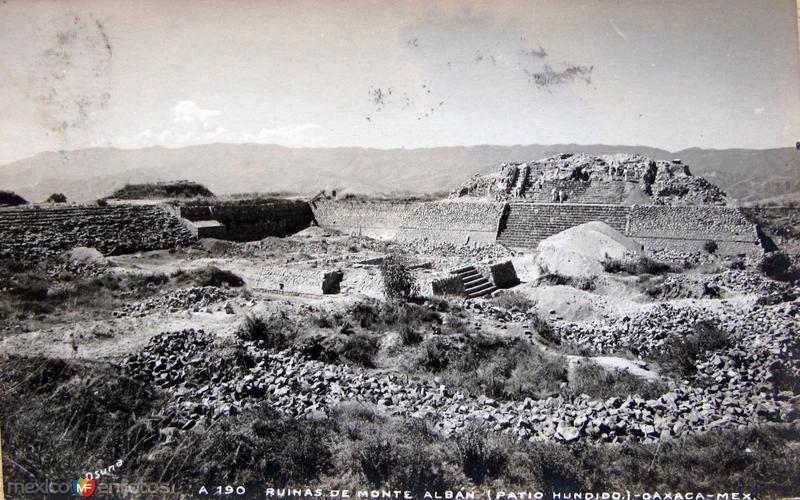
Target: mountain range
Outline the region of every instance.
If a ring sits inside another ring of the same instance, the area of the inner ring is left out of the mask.
[[[202,183],[217,194],[261,192],[290,192],[300,194],[313,194],[323,189],[337,189],[340,193],[383,194],[397,193],[406,194],[450,191],[474,174],[484,174],[500,163],[529,161],[564,152],[596,154],[640,154],[659,160],[679,158],[689,165],[693,175],[701,175],[727,192],[729,196],[744,202],[785,202],[800,200],[800,152],[794,148],[756,150],[746,149],[719,150],[692,148],[674,152],[649,147],[569,144],[510,146],[470,146],[383,150],[353,147],[331,148],[296,148],[259,144],[211,144],[177,148],[154,147],[139,149],[91,148],[59,152],[47,152],[0,166],[0,189],[13,190],[30,201],[41,201],[54,192],[64,193],[72,201],[85,201],[105,196],[125,184],[186,179]]]

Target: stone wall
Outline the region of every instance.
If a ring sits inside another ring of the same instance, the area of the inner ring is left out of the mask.
[[[274,266],[265,266],[262,270],[255,288],[263,290],[279,292],[320,295],[327,294],[335,294],[340,292],[344,272],[337,270],[313,269],[278,265]]]
[[[250,241],[262,239],[269,236],[284,237],[305,229],[311,224],[313,216],[308,204],[301,200],[267,199],[254,198],[243,200],[200,200],[187,202],[180,205],[180,216],[192,222],[215,220],[224,226],[222,238],[237,241]]]
[[[725,255],[748,254],[760,253],[762,249],[755,225],[746,218],[741,209],[735,207],[695,206],[632,206],[630,214],[630,221],[627,235],[649,249],[666,249],[684,252],[702,252],[704,243],[712,240],[718,244],[717,253]]]
[[[751,254],[761,252],[761,244],[754,224],[748,220],[739,208],[714,206],[680,206],[658,205],[636,206],[569,204],[546,204],[517,202],[509,204],[508,214],[501,221],[498,241],[511,247],[534,249],[541,240],[574,226],[593,221],[602,221],[635,240],[648,249],[664,249],[685,252],[704,252],[703,244],[711,239],[719,245],[717,252],[724,255]]]
[[[556,204],[545,204],[518,202],[509,204],[509,211],[500,223],[499,242],[511,247],[534,249],[541,240],[575,226],[592,221],[602,221],[621,232],[626,232],[629,207],[614,205]]]
[[[505,207],[505,203],[485,202],[442,201],[419,204],[403,223],[398,234],[399,239],[423,239],[461,244],[478,242],[483,243],[490,243],[496,240],[499,223]]]
[[[415,202],[363,201],[331,201],[321,200],[310,203],[314,218],[319,226],[337,230],[345,234],[360,235],[382,239],[394,238],[409,215],[420,204]]]
[[[396,238],[405,240],[418,239],[453,243],[492,242],[496,239],[498,225],[504,207],[503,203],[449,201],[431,202],[400,202],[378,201],[350,202],[344,201],[321,201],[311,203],[315,219],[320,226],[341,231],[347,234],[362,235],[380,239]]]
[[[121,204],[107,206],[85,205],[51,206],[34,206],[23,208],[0,209],[0,257],[21,258],[38,258],[57,255],[76,246],[94,247],[106,255],[112,255],[167,248],[193,243],[194,238],[187,228],[171,213],[156,205],[130,205]]]
[[[476,264],[475,267],[481,275],[482,275],[493,285],[497,288],[509,288],[521,283],[511,260],[502,262],[490,264]]]
[[[185,224],[194,237],[199,239],[208,238],[225,239],[226,235],[226,230],[225,226],[215,220],[210,220],[190,221],[186,219],[182,219],[187,223]]]

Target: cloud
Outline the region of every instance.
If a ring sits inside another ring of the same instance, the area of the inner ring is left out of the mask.
[[[132,136],[118,138],[112,141],[113,146],[128,149],[133,149],[151,146],[176,147],[215,143],[277,143],[291,146],[308,142],[310,132],[320,128],[317,124],[311,123],[295,124],[261,129],[257,132],[247,131],[233,131],[225,127],[215,119],[222,115],[221,111],[202,108],[192,101],[183,100],[170,109],[173,116],[173,123],[170,128],[158,130],[146,129]]]
[[[754,109],[754,113],[755,115],[759,115],[763,113],[764,113],[765,109],[764,107],[759,107]]]

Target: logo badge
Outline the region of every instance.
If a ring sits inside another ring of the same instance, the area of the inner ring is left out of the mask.
[[[92,495],[95,490],[96,482],[92,479],[81,478],[81,479],[72,481],[72,491],[74,495],[82,497],[88,497]]]

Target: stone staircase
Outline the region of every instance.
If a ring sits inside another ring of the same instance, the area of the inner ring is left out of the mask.
[[[500,228],[497,241],[509,247],[534,249],[541,240],[570,228],[587,222],[596,221],[604,222],[625,235],[630,207],[615,205],[553,204],[544,204],[520,202],[509,204],[508,213],[500,223]]]
[[[620,180],[610,181],[594,180],[590,181],[554,180],[543,181],[542,189],[536,189],[536,180],[532,178],[523,191],[525,198],[531,202],[542,203],[552,203],[552,189],[561,190],[567,195],[566,203],[597,204],[621,204],[625,198],[626,183]]]
[[[479,273],[474,266],[470,265],[451,271],[451,274],[460,276],[464,284],[465,290],[468,298],[475,298],[487,295],[497,290],[497,288],[489,282],[489,280]]]

